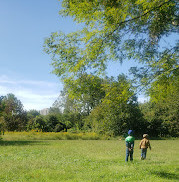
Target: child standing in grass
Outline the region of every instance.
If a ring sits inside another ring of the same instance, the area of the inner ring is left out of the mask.
[[[143,137],[144,138],[140,141],[140,145],[139,146],[141,150],[141,160],[142,160],[146,159],[147,149],[149,147],[151,151],[151,146],[149,141],[148,138],[148,134],[144,134]]]
[[[135,138],[133,136],[133,132],[134,131],[130,130],[129,129],[128,134],[130,136],[126,137],[125,141],[126,143],[126,157],[125,161],[128,162],[128,159],[130,155],[130,161],[133,161],[133,157],[134,143]]]

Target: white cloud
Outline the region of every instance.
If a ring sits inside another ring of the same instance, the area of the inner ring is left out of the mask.
[[[45,86],[52,87],[56,86],[56,83],[49,82],[45,81],[41,81],[27,80],[16,80],[10,79],[5,75],[1,75],[0,78],[0,83],[5,84],[11,84],[16,85],[23,84],[30,85]]]
[[[39,93],[39,94],[32,91],[26,90],[19,90],[17,91],[16,91],[15,95],[20,99],[23,104],[25,109],[29,110],[31,109],[35,109],[40,110],[44,108],[48,108],[51,107],[55,100],[58,98],[59,94],[60,93],[55,93],[43,94]]]
[[[138,102],[142,103],[147,102],[149,101],[149,97],[138,97]]]
[[[0,96],[3,95],[7,95],[8,93],[12,93],[21,101],[23,105],[25,110],[36,109],[36,110],[40,110],[44,108],[48,108],[51,107],[54,102],[58,97],[61,89],[62,89],[62,85],[52,82],[28,80],[16,80],[8,78],[9,77],[5,75],[1,75],[0,78]]]

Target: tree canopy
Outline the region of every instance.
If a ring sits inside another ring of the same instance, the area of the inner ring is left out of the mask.
[[[0,103],[0,107],[1,109],[3,108],[2,112],[2,116],[1,121],[3,121],[3,127],[10,131],[20,130],[24,130],[27,122],[27,113],[23,110],[23,106],[20,100],[17,99],[14,94],[10,93],[12,94],[7,94],[7,96],[0,97],[2,98],[2,99]]]
[[[159,75],[174,71],[179,68],[176,62],[177,55],[178,41],[171,45],[167,43],[167,47],[161,47],[161,40],[169,41],[165,38],[173,33],[177,33],[178,31],[179,20],[178,11],[178,0],[115,0],[62,0],[62,9],[59,15],[72,17],[77,23],[81,23],[83,28],[75,32],[67,34],[60,32],[53,32],[50,37],[45,40],[45,51],[52,56],[52,64],[55,74],[63,79],[74,77],[77,77],[85,72],[102,73],[104,72],[109,61],[119,61],[123,62],[124,59],[131,59],[136,60],[144,64],[144,66],[141,70],[144,75],[138,72],[138,75],[142,76],[142,80],[144,84],[149,83]],[[168,59],[175,60],[171,66],[166,72],[160,65],[164,65]]]

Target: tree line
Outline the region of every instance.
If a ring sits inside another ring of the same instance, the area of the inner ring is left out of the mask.
[[[71,127],[70,122],[75,121],[74,116],[63,113],[57,108],[55,108],[51,107],[48,115],[41,115],[40,112],[34,109],[29,111],[25,111],[21,102],[21,101],[16,98],[14,94],[10,93],[5,96],[0,96],[0,130],[1,132],[8,131],[28,131],[32,130],[46,132],[52,132],[67,131],[67,129]]]
[[[135,135],[138,136],[145,132],[154,137],[165,137],[170,136],[177,137],[179,129],[178,123],[179,113],[178,106],[179,90],[175,79],[169,81],[168,86],[165,82],[165,89],[159,88],[164,86],[161,81],[155,83],[152,90],[152,86],[149,91],[150,93],[150,100],[141,104],[137,100],[136,89],[132,84],[132,80],[128,79],[124,74],[120,75],[116,78],[112,77],[107,77],[103,78],[93,75],[83,74],[80,78],[75,80],[75,82],[72,81],[65,85],[63,90],[58,98],[50,109],[48,115],[44,116],[37,111],[36,110],[24,111],[22,103],[13,94],[9,94],[0,97],[0,122],[1,130],[10,131],[29,131],[31,130],[47,132],[64,132],[68,131],[73,132],[94,132],[111,136],[120,136],[125,134],[129,129],[133,129],[135,131]]]

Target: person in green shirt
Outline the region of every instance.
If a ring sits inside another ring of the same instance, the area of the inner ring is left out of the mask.
[[[133,161],[133,157],[134,147],[134,142],[135,138],[133,136],[133,132],[134,131],[130,130],[129,129],[128,134],[130,136],[126,137],[125,141],[126,143],[126,157],[125,161],[128,162],[128,159],[130,155],[130,161]]]

